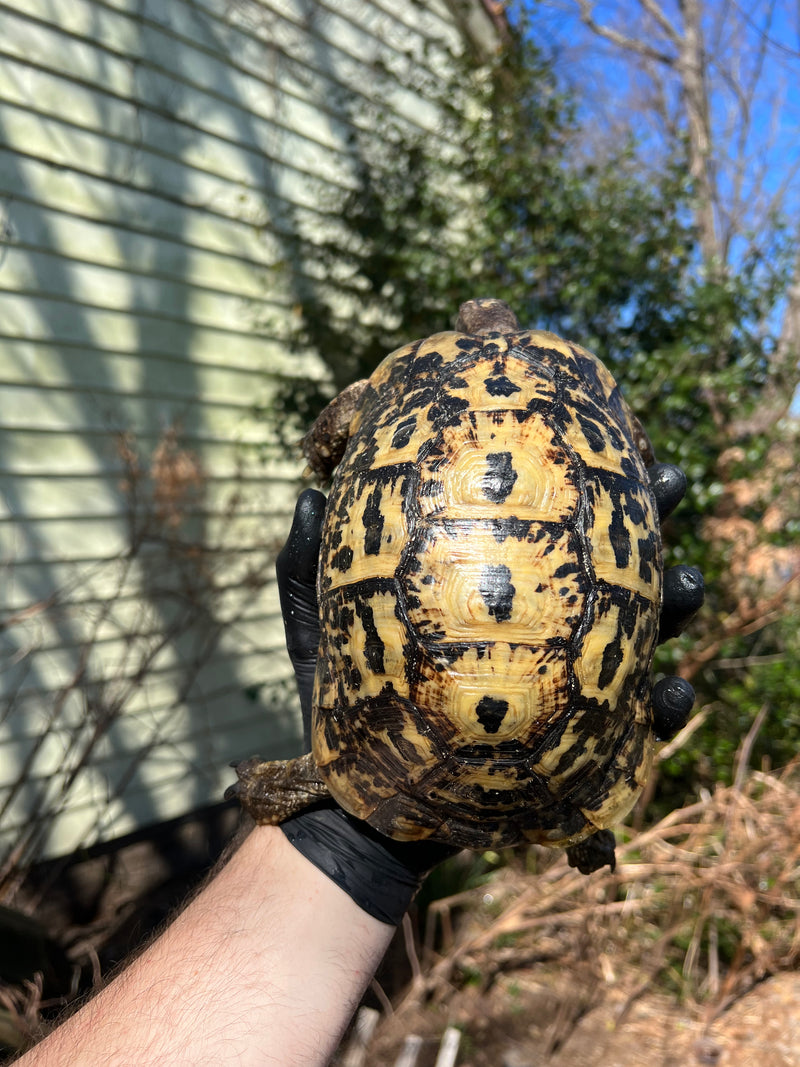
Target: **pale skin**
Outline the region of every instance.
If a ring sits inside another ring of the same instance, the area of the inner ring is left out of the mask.
[[[370,916],[296,850],[277,827],[258,826],[249,834],[227,863],[156,941],[93,999],[17,1062],[24,1067],[146,1067],[234,1065],[238,1067],[316,1067],[328,1064],[395,930]]]

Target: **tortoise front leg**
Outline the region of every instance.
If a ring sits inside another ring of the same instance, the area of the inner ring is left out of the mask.
[[[350,434],[350,426],[353,418],[360,405],[364,392],[368,385],[368,379],[362,379],[353,383],[347,387],[326,406],[302,440],[302,449],[312,471],[323,482],[328,481],[333,471],[342,459]]]
[[[277,761],[262,761],[257,755],[238,764],[235,768],[239,781],[227,789],[225,795],[226,799],[236,797],[257,823],[264,825],[277,825],[320,800],[331,796],[320,776],[313,755],[309,753],[296,759]]]

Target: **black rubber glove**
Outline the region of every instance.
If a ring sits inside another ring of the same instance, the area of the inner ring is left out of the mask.
[[[680,634],[702,605],[704,598],[703,576],[699,569],[685,565],[677,565],[666,570],[663,585],[663,597],[658,639],[659,644]],[[655,733],[658,740],[665,741],[672,737],[687,723],[696,695],[690,682],[677,676],[668,676],[658,681],[652,689],[652,703]],[[659,520],[663,521],[674,509],[686,492],[686,476],[680,468],[669,464],[655,463],[647,471],[658,510]]]
[[[301,705],[304,736],[304,751],[311,751],[310,729],[314,679],[320,638],[319,611],[316,584],[322,527],[326,503],[326,497],[318,490],[308,489],[303,492],[297,500],[293,522],[289,536],[276,561],[276,573],[288,653],[293,667]]]
[[[398,925],[431,868],[460,850],[449,846],[425,842],[406,843],[393,841],[329,801],[297,814],[281,824],[281,829],[293,846],[345,891],[365,911],[382,922]],[[311,718],[314,678],[319,640],[319,628],[316,577],[326,497],[316,490],[305,490],[298,499],[290,535],[276,562],[276,569],[287,644],[299,691],[306,749],[310,749]]]

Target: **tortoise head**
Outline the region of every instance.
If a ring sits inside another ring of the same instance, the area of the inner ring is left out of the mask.
[[[467,301],[460,306],[455,325],[457,331],[468,334],[481,335],[493,332],[512,333],[520,330],[520,324],[515,314],[506,302],[495,298],[479,298]]]

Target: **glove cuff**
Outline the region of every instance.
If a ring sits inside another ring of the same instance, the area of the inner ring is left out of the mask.
[[[380,921],[395,926],[400,923],[429,871],[438,863],[458,850],[440,844],[393,841],[373,829],[367,824],[354,818],[337,806],[307,810],[283,822],[280,828],[291,844],[325,875],[346,892],[361,909]]]

